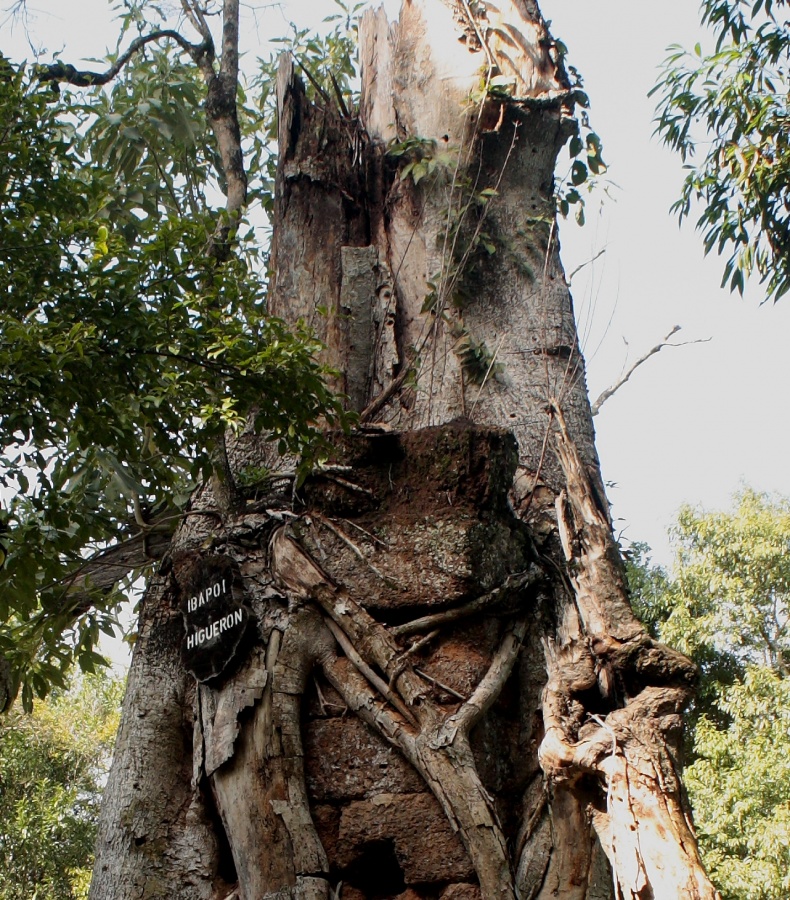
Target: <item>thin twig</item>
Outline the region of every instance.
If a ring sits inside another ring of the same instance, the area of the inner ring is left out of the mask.
[[[419,650],[426,646],[440,634],[439,630],[435,629],[427,635],[416,641],[401,655],[389,677],[389,685],[392,687],[401,673],[403,672],[409,663],[410,658],[420,651]]]
[[[381,548],[385,549],[389,548],[387,543],[355,522],[347,519],[341,520],[347,525],[351,526],[364,535],[372,542],[378,544]]]
[[[394,584],[400,587],[401,585],[393,578],[386,576],[374,565],[370,561],[356,544],[340,529],[328,518],[320,514],[314,513],[312,518],[324,525],[329,530],[339,539],[364,563],[386,584]]]
[[[548,422],[544,433],[541,452],[536,470],[533,479],[532,487],[526,503],[521,513],[521,517],[524,518],[531,505],[538,482],[540,478],[545,460],[549,439],[551,432],[551,426],[554,413],[550,406],[548,412]]]
[[[474,412],[483,392],[488,379],[496,363],[496,360],[506,336],[504,333],[493,354],[477,395],[469,414],[469,419],[473,418]]]
[[[414,670],[420,677],[463,702],[467,701],[465,697],[451,687],[447,685],[420,669],[416,668]]]
[[[488,70],[486,80],[486,91],[487,91],[493,71],[497,68],[493,55],[489,46],[469,5],[468,0],[461,0],[469,23],[473,29],[486,56],[488,65]]]
[[[596,416],[602,405],[628,381],[638,367],[665,347],[679,347],[691,344],[710,342],[710,338],[700,339],[678,343],[670,343],[669,339],[680,330],[681,326],[675,325],[668,333],[661,342],[650,349],[638,359],[634,363],[616,382],[601,393],[592,406],[592,416]]]
[[[314,88],[328,106],[330,103],[330,98],[326,91],[321,86],[316,79],[292,51],[291,50],[291,55],[294,61],[308,79]]]
[[[569,286],[572,281],[573,277],[580,271],[588,265],[590,265],[606,252],[607,248],[605,246],[589,259],[575,267],[566,279]]]
[[[419,727],[417,720],[409,709],[380,676],[365,662],[343,630],[328,616],[324,616],[325,623],[350,661],[379,693],[413,725]]]
[[[375,497],[374,492],[355,483],[341,477],[325,471],[319,471],[316,474],[345,488],[350,491],[363,494],[369,497]]]

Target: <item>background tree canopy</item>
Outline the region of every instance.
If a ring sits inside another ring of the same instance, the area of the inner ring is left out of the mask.
[[[672,573],[650,565],[644,547],[637,546],[629,571],[636,610],[661,638],[691,656],[700,667],[701,682],[687,739],[689,762],[685,779],[692,804],[705,862],[725,900],[782,900],[790,894],[790,559],[790,501],[746,490],[736,497],[732,512],[704,512],[687,507],[681,511],[674,532],[677,555]]]
[[[775,301],[790,288],[790,129],[788,125],[788,53],[790,46],[786,0],[703,0],[701,21],[714,32],[716,52],[705,54],[699,42],[691,53],[676,45],[664,65],[664,73],[654,90],[658,97],[657,134],[689,164],[680,198],[673,207],[683,219],[701,206],[697,227],[702,231],[706,253],[715,248],[726,260],[722,284],[742,293],[746,278],[755,273]],[[704,148],[700,162],[691,163],[699,148]]]
[[[36,701],[32,715],[15,709],[0,719],[0,896],[5,900],[81,900],[87,896],[100,800],[117,727],[124,681],[104,675],[83,677],[67,692],[58,691],[46,701]]]

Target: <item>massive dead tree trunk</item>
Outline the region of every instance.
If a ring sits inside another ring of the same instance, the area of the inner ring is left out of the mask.
[[[367,12],[361,27],[363,86],[358,116],[321,97],[310,103],[288,59],[279,72],[280,147],[270,304],[272,313],[313,324],[361,426],[335,438],[335,456],[301,485],[264,437],[244,433],[228,448],[231,468],[247,496],[228,510],[208,485],[194,496],[190,514],[145,598],[114,765],[107,791],[91,897],[100,898],[461,898],[715,898],[701,865],[678,774],[680,719],[695,673],[685,658],[651,641],[630,610],[597,464],[582,360],[556,238],[553,173],[557,152],[572,131],[574,95],[544,22],[532,0],[481,4],[407,0],[395,26],[380,12]]]

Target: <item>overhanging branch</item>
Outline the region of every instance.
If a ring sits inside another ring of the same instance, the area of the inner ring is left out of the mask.
[[[39,81],[43,82],[66,83],[81,87],[99,86],[107,84],[115,78],[136,53],[143,49],[147,44],[167,39],[173,40],[196,61],[204,56],[209,48],[205,40],[200,44],[192,44],[176,31],[169,28],[139,37],[132,42],[127,50],[104,73],[77,69],[73,65],[58,61],[52,64],[39,66],[37,72]]]
[[[70,612],[79,616],[95,604],[97,593],[107,594],[129,573],[159,560],[164,556],[180,515],[170,521],[145,530],[127,539],[95,553],[81,564],[63,580],[64,602]]]
[[[207,120],[216,140],[227,189],[226,207],[205,249],[208,256],[222,263],[230,257],[231,239],[247,201],[247,178],[244,165],[236,99],[239,70],[239,0],[225,0],[223,8],[222,52],[218,72],[215,66],[214,41],[200,5],[189,0],[182,0],[182,7],[187,18],[203,39],[198,43],[192,43],[176,30],[164,29],[136,38],[122,55],[104,72],[78,70],[75,66],[58,61],[38,68],[38,77],[41,82],[66,83],[81,87],[104,85],[113,80],[130,60],[149,43],[170,39],[189,55],[202,74],[207,90],[205,105]]]

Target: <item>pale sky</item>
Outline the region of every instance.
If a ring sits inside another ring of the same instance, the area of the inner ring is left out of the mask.
[[[603,140],[613,199],[591,198],[585,228],[567,222],[559,231],[567,273],[606,247],[606,253],[575,276],[572,287],[588,365],[588,380],[592,399],[619,376],[622,367],[660,340],[675,324],[683,326],[676,340],[712,339],[708,342],[663,351],[639,370],[622,390],[605,405],[595,422],[604,477],[617,485],[608,492],[626,538],[649,542],[659,562],[671,561],[666,532],[682,502],[720,509],[742,484],[790,495],[790,467],[787,463],[790,358],[784,348],[790,338],[790,296],[776,306],[760,303],[761,293],[755,284],[744,300],[718,288],[723,268],[718,258],[703,259],[700,237],[689,222],[680,229],[668,211],[682,180],[680,162],[652,138],[653,102],[646,97],[669,43],[692,47],[702,36],[696,2],[676,0],[645,4],[624,0],[543,0],[542,7],[555,35],[569,47],[569,61],[582,73],[591,102],[592,125]],[[116,30],[106,0],[27,0],[32,41],[71,62],[102,55],[106,45],[114,45]],[[252,55],[267,54],[266,38],[286,33],[288,20],[307,25],[336,10],[329,1],[292,0],[278,5],[250,2],[243,7],[243,34]],[[0,49],[16,59],[32,57],[23,29],[0,17]],[[386,3],[392,15],[397,4]]]
[[[723,266],[718,257],[703,258],[700,236],[688,221],[680,230],[668,211],[682,181],[681,163],[652,137],[653,101],[646,97],[668,45],[707,43],[698,21],[698,3],[681,0],[645,4],[615,0],[544,0],[544,14],[553,20],[553,31],[568,45],[571,61],[583,74],[591,100],[593,124],[602,137],[618,202],[605,204],[599,224],[561,230],[567,271],[605,245],[608,252],[596,263],[591,285],[574,278],[573,291],[578,311],[593,297],[596,303],[593,332],[587,346],[591,397],[615,380],[625,358],[625,337],[634,357],[651,347],[676,324],[683,326],[678,339],[713,338],[709,343],[664,350],[636,373],[630,383],[604,406],[595,423],[604,476],[619,486],[609,492],[616,516],[624,518],[628,537],[650,542],[661,561],[667,561],[666,531],[682,502],[713,508],[727,506],[733,492],[745,482],[758,489],[790,494],[790,469],[788,465],[790,362],[790,301],[759,305],[764,296],[755,283],[743,299],[719,288]],[[597,353],[593,353],[603,332],[605,337]]]

